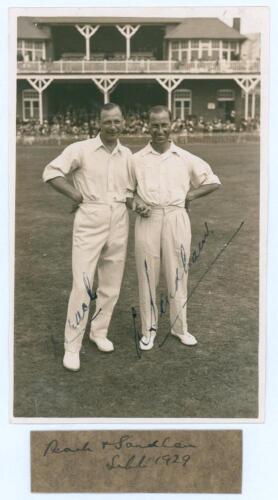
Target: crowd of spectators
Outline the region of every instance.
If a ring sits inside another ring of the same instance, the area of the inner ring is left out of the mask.
[[[73,109],[62,113],[58,113],[48,119],[45,119],[41,125],[38,120],[21,121],[17,119],[17,138],[29,136],[36,137],[59,137],[86,138],[93,137],[99,132],[99,117],[93,114],[90,114],[83,109]],[[216,119],[207,122],[203,117],[189,116],[184,120],[178,119],[173,120],[172,125],[172,134],[187,135],[199,133],[252,132],[259,130],[259,123],[257,119],[243,119],[236,120],[233,116],[230,120]],[[143,135],[148,134],[148,120],[146,112],[137,113],[128,111],[125,116],[123,135]]]

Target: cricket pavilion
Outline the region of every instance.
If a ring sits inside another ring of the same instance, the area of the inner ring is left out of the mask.
[[[121,105],[126,110],[140,110],[155,104],[166,104],[172,110],[174,117],[184,119],[188,116],[201,116],[208,120],[219,118],[227,120],[236,115],[246,119],[253,118],[259,113],[260,63],[259,44],[256,51],[248,49],[248,37],[240,33],[240,18],[234,18],[232,28],[217,18],[167,18],[117,17],[19,17],[17,36],[17,118],[26,121],[35,119],[42,122],[69,105],[96,109],[110,100]]]

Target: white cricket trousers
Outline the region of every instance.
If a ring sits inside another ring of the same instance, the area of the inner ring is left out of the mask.
[[[73,352],[80,351],[87,323],[90,304],[93,300],[96,306],[91,325],[92,336],[105,338],[106,336],[113,310],[119,296],[125,263],[128,234],[128,213],[125,203],[98,204],[93,202],[81,204],[75,216],[73,227],[72,265],[73,283],[68,306],[67,318],[65,328],[65,350]],[[98,288],[96,292],[97,299],[92,291],[96,268],[98,279]]]
[[[156,332],[158,324],[158,309],[156,303],[156,289],[159,283],[160,267],[160,262],[166,279],[170,312],[171,332],[175,334],[182,334],[187,332],[187,316],[186,311],[188,268],[190,255],[191,233],[190,221],[186,209],[179,207],[171,206],[163,208],[153,208],[149,218],[137,217],[135,227],[135,254],[138,277],[140,309],[142,334],[148,336],[151,331]]]

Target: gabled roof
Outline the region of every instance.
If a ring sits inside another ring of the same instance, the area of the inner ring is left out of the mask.
[[[128,23],[145,25],[150,24],[162,25],[166,26],[166,39],[219,39],[244,40],[247,38],[217,18],[188,18],[184,19],[170,18],[161,18],[157,17],[153,18],[131,17],[126,18],[122,17],[57,17],[18,17],[18,38],[29,39],[51,39],[51,30],[50,25],[83,24],[94,24],[111,25]]]
[[[171,39],[219,39],[242,40],[246,40],[246,37],[224,23],[224,22],[217,18],[211,18],[208,17],[204,18],[190,18],[184,19],[177,27],[167,27],[165,38],[170,40]]]
[[[46,26],[43,27],[36,24],[37,23],[35,18],[27,17],[18,17],[17,35],[18,39],[35,39],[39,40],[46,39],[50,39],[51,35],[50,28]]]
[[[110,25],[121,24],[119,25],[128,24],[157,25],[166,25],[170,23],[179,24],[180,22],[180,18],[175,18],[155,17],[130,16],[126,17],[122,16],[97,16],[93,17],[67,16],[54,16],[50,17],[37,17],[36,21],[41,24],[58,25],[93,24]]]

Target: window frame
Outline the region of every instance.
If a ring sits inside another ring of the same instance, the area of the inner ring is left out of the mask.
[[[42,59],[46,60],[46,44],[44,40],[21,39],[20,39],[17,42],[17,54],[21,54],[23,58],[23,60],[26,55],[31,53],[31,61],[38,61]],[[39,54],[38,58],[36,58],[36,54]],[[38,44],[40,44],[40,47],[38,47]]]
[[[185,121],[186,117],[184,114],[184,104],[185,102],[189,103],[189,111],[188,116],[192,115],[192,90],[190,89],[184,88],[186,89],[178,89],[173,92],[174,112],[174,119],[176,119],[176,104],[178,101],[181,105],[181,107],[183,118],[181,115],[181,119]],[[184,96],[183,98],[182,93],[188,93],[188,97]]]
[[[38,120],[39,118],[39,93],[34,90],[30,89],[24,89],[22,92],[22,111],[23,121],[25,121]],[[26,115],[26,111],[25,106],[26,102],[30,103],[30,115],[33,115],[27,118]],[[38,116],[34,116],[34,102],[38,104],[37,108],[38,110]],[[29,98],[27,94],[27,93],[29,93]]]

